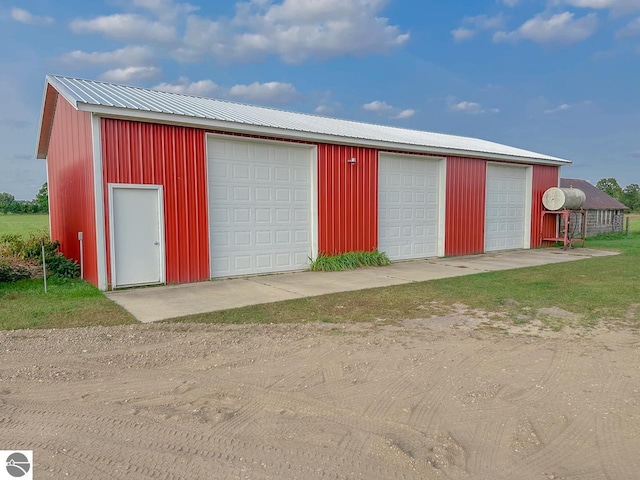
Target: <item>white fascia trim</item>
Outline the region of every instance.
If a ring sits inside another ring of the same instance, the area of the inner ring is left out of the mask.
[[[203,136],[205,144],[205,178],[206,200],[207,222],[207,246],[209,258],[209,279],[213,278],[213,267],[211,245],[211,204],[210,195],[209,172],[209,151],[208,147],[210,134],[206,134]]]
[[[318,156],[317,145],[312,145],[310,151],[311,170],[310,174],[311,204],[311,237],[312,241],[311,250],[311,259],[316,259],[318,255],[319,241],[319,222],[318,187]]]
[[[447,181],[447,159],[443,158],[439,163],[439,177],[438,194],[439,210],[438,214],[439,218],[438,233],[438,257],[445,257],[446,227],[446,203]]]
[[[389,142],[352,137],[348,137],[287,129],[211,119],[202,117],[190,117],[182,115],[148,111],[135,110],[119,107],[113,107],[90,104],[78,103],[76,108],[110,117],[135,121],[161,123],[166,124],[210,129],[254,135],[271,136],[302,141],[334,144],[363,146],[383,150],[397,150],[410,153],[419,153],[505,161],[523,164],[535,164],[559,166],[573,164],[569,160],[549,158],[542,158],[519,156],[487,152]]]
[[[526,185],[525,202],[525,211],[524,234],[524,242],[523,249],[531,249],[531,236],[533,216],[532,213],[532,196],[533,174],[533,166],[526,167],[525,178]]]
[[[94,199],[96,238],[96,248],[98,283],[99,290],[106,291],[108,287],[107,274],[106,242],[105,221],[104,196],[102,164],[101,131],[101,118],[95,113],[91,115],[92,127],[93,167],[94,191]]]

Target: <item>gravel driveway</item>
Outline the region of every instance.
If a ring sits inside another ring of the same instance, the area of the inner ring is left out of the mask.
[[[640,470],[640,334],[630,330],[534,334],[490,328],[477,319],[462,316],[404,322],[401,326],[300,324],[227,326],[162,324],[46,331],[42,330],[0,332],[0,449],[34,449],[35,478],[120,479],[482,479],[636,479]]]

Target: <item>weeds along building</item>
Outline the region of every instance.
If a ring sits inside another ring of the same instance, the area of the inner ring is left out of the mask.
[[[362,123],[139,88],[58,76],[46,76],[36,156],[47,161],[52,238],[60,240],[64,255],[83,262],[85,278],[102,289],[160,283],[186,283],[214,278],[304,269],[319,252],[330,254],[377,249],[386,252],[392,260],[481,253],[495,250],[532,248],[540,245],[541,196],[547,188],[559,185],[560,167],[570,161],[483,140]],[[555,235],[555,221],[544,224],[545,236]]]

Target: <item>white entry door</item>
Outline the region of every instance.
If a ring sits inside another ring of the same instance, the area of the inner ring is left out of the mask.
[[[485,251],[528,248],[530,244],[528,237],[530,230],[530,203],[527,199],[531,197],[531,188],[526,167],[488,163],[486,173],[487,178],[486,182],[485,235]]]
[[[443,255],[441,228],[440,223],[443,217],[444,207],[441,197],[441,182],[444,160],[421,156],[394,155],[380,153],[379,158],[379,250],[386,253],[391,260],[431,257]]]
[[[209,199],[211,277],[222,277],[257,274],[305,269],[309,266],[309,258],[316,256],[317,251],[315,228],[315,181],[316,159],[315,150],[310,146],[288,143],[224,137],[211,135],[207,143]]]
[[[110,184],[109,188],[110,192],[110,226],[112,287],[116,287],[164,283],[165,272],[162,186],[152,185],[124,185]]]

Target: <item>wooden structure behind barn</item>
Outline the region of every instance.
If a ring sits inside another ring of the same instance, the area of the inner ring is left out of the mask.
[[[590,237],[605,233],[618,232],[622,232],[624,227],[624,215],[628,208],[620,202],[599,189],[587,181],[581,179],[561,178],[560,183],[560,188],[576,188],[581,190],[586,194],[586,199],[582,207],[586,212],[586,236]],[[581,231],[582,227],[579,223],[575,226],[577,231]]]

